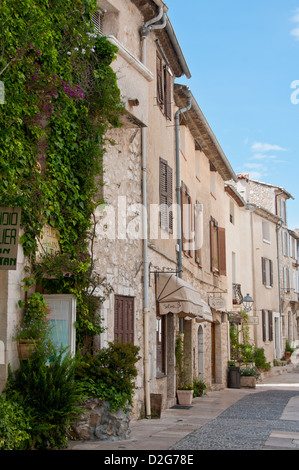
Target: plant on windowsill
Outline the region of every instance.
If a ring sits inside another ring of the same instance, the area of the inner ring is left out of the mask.
[[[15,329],[13,340],[18,342],[18,348],[19,358],[22,360],[27,360],[35,350],[43,350],[47,357],[51,357],[55,351],[50,337],[51,327],[47,316],[49,313],[49,309],[42,295],[38,293],[33,293],[26,302],[19,302],[20,306],[24,307],[23,315],[19,324]]]
[[[188,361],[187,354],[184,348],[184,345],[182,335],[178,335],[176,340],[175,351],[176,362],[177,380],[177,397],[179,405],[189,405],[192,403],[193,393],[194,392],[193,387],[189,379],[188,368]]]

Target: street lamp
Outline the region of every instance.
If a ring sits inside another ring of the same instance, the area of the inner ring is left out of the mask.
[[[250,295],[248,293],[243,299],[243,303],[245,312],[247,313],[251,311],[254,301]]]

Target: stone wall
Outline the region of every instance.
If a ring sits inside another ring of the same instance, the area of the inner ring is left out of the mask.
[[[114,412],[110,411],[110,407],[109,402],[100,400],[96,398],[92,398],[85,401],[81,408],[85,410],[73,423],[71,433],[72,437],[78,440],[106,440],[111,441],[124,440],[128,439],[131,431],[129,427],[130,421],[130,407],[124,410],[120,409]]]

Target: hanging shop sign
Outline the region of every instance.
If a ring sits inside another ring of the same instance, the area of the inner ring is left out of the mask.
[[[54,228],[47,224],[45,224],[40,234],[40,235],[37,239],[38,251],[36,254],[36,260],[41,262],[42,256],[59,254],[61,252],[59,240],[59,232]]]
[[[220,311],[222,311],[226,310],[226,302],[224,298],[220,297],[210,297],[209,300],[209,306],[214,309]]]
[[[0,207],[0,270],[16,270],[17,268],[18,242],[19,244],[19,233],[21,214],[21,208],[4,207]]]

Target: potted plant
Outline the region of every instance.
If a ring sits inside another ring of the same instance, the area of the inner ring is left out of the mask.
[[[199,397],[200,397],[203,395],[206,388],[206,384],[203,381],[199,380],[194,380],[193,383],[193,387],[194,391],[193,396],[194,398]]]
[[[177,381],[177,399],[179,405],[191,405],[194,391],[193,386],[189,380],[188,367],[188,361],[186,356],[186,352],[184,348],[183,340],[181,335],[179,335],[176,340],[175,355],[176,359]]]
[[[260,374],[255,366],[249,367],[251,366],[245,366],[247,367],[240,368],[240,383],[241,387],[254,388],[256,387],[256,380],[259,378]]]
[[[285,349],[284,357],[286,361],[290,361],[291,356],[295,349],[291,347],[288,340],[286,340],[286,344]]]
[[[53,346],[50,337],[51,326],[47,317],[49,310],[47,305],[42,295],[38,293],[33,293],[25,303],[20,302],[19,304],[24,307],[23,314],[20,323],[16,328],[12,339],[18,342],[18,352],[21,360],[27,360],[35,349],[44,349],[44,352],[48,352],[48,355],[51,356],[53,352]]]

